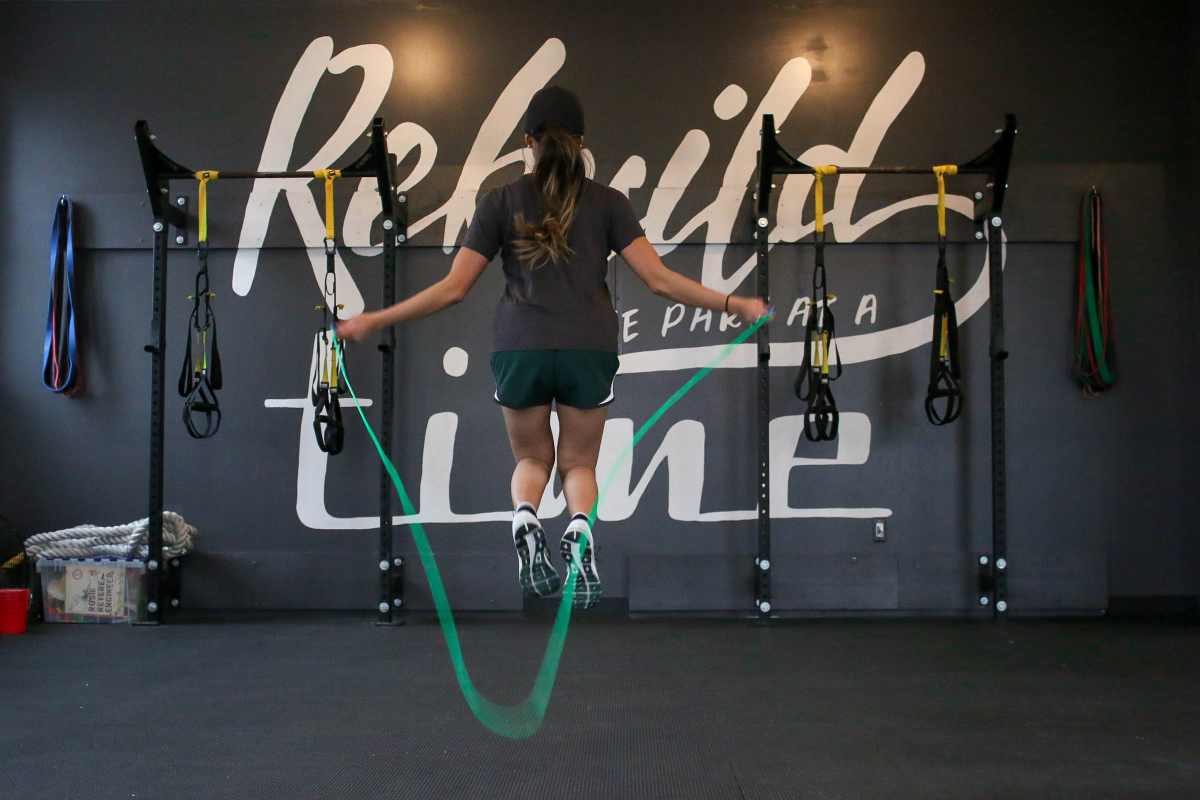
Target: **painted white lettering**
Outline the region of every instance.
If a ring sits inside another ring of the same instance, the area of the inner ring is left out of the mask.
[[[637,338],[641,334],[631,331],[637,324],[636,316],[639,310],[635,308],[626,311],[621,314],[622,320],[622,337],[624,342],[628,343]]]
[[[797,316],[801,317],[801,327],[807,326],[811,303],[810,297],[801,297],[794,302],[785,324],[790,327]]]
[[[680,303],[669,305],[664,314],[664,319],[661,334],[664,338],[670,329],[680,323],[686,314],[686,307]]]
[[[861,324],[863,317],[869,314],[870,318],[870,324],[875,324],[876,320],[877,306],[877,299],[875,294],[865,294],[861,300],[857,311],[855,317],[854,323],[856,326]]]

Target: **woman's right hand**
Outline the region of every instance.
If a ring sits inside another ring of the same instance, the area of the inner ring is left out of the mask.
[[[361,341],[371,334],[377,327],[374,321],[374,314],[370,312],[365,312],[357,316],[346,320],[338,320],[336,327],[336,333],[339,338],[349,341]]]
[[[730,297],[729,302],[730,310],[742,319],[753,323],[770,312],[770,307],[759,297]]]

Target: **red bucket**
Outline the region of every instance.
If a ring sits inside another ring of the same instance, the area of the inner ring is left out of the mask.
[[[0,589],[0,634],[21,634],[26,632],[30,593],[28,589]]]

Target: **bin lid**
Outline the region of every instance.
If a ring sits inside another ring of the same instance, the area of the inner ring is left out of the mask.
[[[123,567],[128,570],[145,570],[145,563],[139,560],[129,560],[125,559],[97,557],[89,558],[74,558],[38,558],[36,562],[36,569],[39,573],[44,569],[64,569],[69,566],[82,564],[99,566],[118,567]]]

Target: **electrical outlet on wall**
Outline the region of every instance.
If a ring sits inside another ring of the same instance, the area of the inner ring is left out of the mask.
[[[887,537],[886,530],[886,524],[884,520],[874,520],[874,541],[878,543],[885,542]]]

